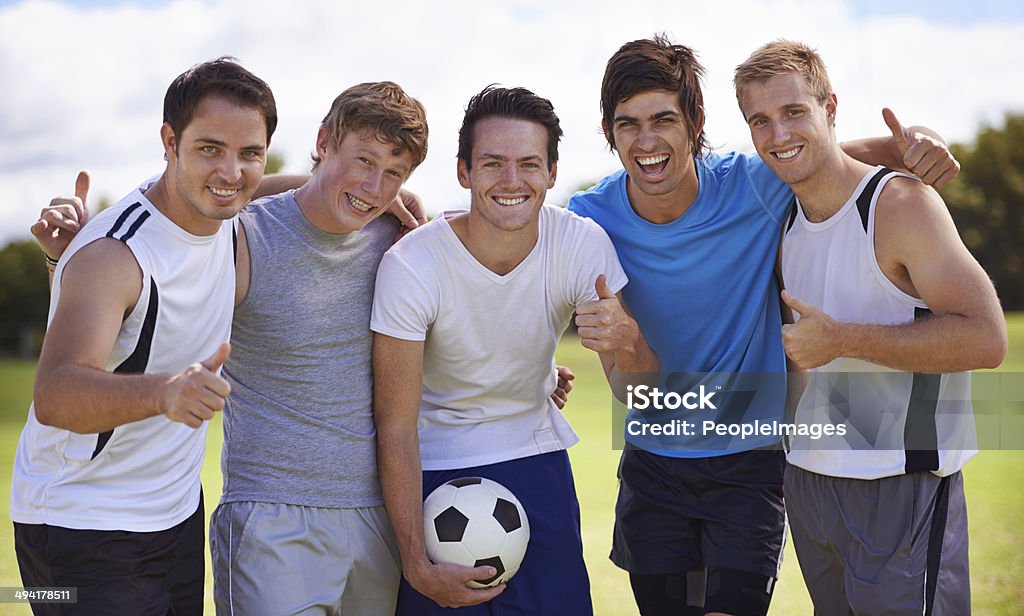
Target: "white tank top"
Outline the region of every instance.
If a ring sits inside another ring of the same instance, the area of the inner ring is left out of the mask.
[[[145,532],[165,530],[185,520],[198,506],[207,424],[196,430],[160,415],[116,427],[104,434],[79,434],[38,423],[32,407],[19,442],[14,463],[10,513],[13,522],[52,525],[75,529],[118,530]],[[220,344],[229,339],[235,281],[234,266],[233,223],[225,222],[214,236],[192,236],[161,214],[138,189],[117,204],[96,216],[73,240],[54,275],[49,319],[60,300],[60,278],[70,257],[89,243],[107,236],[124,242],[132,251],[142,271],[143,287],[136,307],[124,321],[107,364],[107,371],[130,373],[175,373],[213,354]]]
[[[841,477],[872,479],[926,470],[942,477],[958,471],[976,452],[976,439],[971,406],[969,373],[941,374],[907,373],[858,359],[840,358],[813,371],[792,421],[799,426],[846,425],[846,436],[795,436],[788,439],[788,462],[815,473]],[[821,223],[809,222],[798,203],[783,239],[782,268],[785,287],[796,297],[840,321],[889,325],[906,323],[930,314],[924,302],[901,291],[882,272],[874,252],[875,203],[890,178],[907,175],[878,167],[865,176],[848,202],[835,214]]]

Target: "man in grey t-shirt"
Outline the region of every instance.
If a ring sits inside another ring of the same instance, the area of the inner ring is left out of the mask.
[[[241,225],[236,306],[232,338],[234,359],[225,370],[234,391],[224,413],[223,494],[210,528],[217,610],[232,613],[297,613],[313,607],[345,613],[391,614],[399,576],[397,551],[378,486],[372,413],[371,338],[368,329],[371,293],[378,262],[399,230],[393,219],[375,220],[397,197],[401,186],[426,155],[427,126],[423,106],[391,82],[360,84],[340,94],[318,130],[312,177],[294,192],[285,192],[250,204]]]

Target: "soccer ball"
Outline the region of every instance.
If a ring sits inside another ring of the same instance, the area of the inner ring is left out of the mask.
[[[423,506],[426,552],[433,563],[452,563],[469,567],[492,565],[496,570],[496,575],[487,579],[471,581],[467,584],[474,588],[488,588],[507,581],[516,573],[526,552],[530,534],[528,520],[524,509],[516,497],[502,485],[489,479],[477,477],[465,477],[452,480],[438,487],[426,499]]]

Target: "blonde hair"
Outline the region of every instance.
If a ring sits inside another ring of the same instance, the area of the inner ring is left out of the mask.
[[[802,75],[807,81],[811,94],[820,102],[824,104],[833,92],[824,62],[816,50],[802,43],[783,39],[778,39],[757,49],[741,64],[735,69],[734,84],[737,100],[740,100],[744,87],[753,82],[761,83],[774,76],[795,73]]]
[[[393,154],[398,155],[407,152],[412,154],[413,170],[425,159],[427,151],[428,131],[425,109],[420,102],[406,93],[398,84],[388,81],[362,83],[348,88],[337,97],[321,124],[332,147],[336,149],[350,132],[368,130],[373,132],[378,140],[394,146]],[[312,156],[314,171],[319,164],[320,158],[314,151]]]

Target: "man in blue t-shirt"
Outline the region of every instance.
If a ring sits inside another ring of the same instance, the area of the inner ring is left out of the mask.
[[[624,168],[570,199],[569,209],[598,222],[609,234],[630,281],[621,292],[628,314],[608,297],[579,308],[577,322],[584,347],[602,352],[603,367],[618,398],[630,401],[611,559],[627,571],[641,614],[678,614],[687,601],[687,572],[705,571],[707,586],[689,594],[704,595],[706,613],[766,614],[779,567],[785,531],[782,485],[784,457],[772,426],[783,419],[786,390],[778,284],[773,273],[782,226],[792,206],[793,194],[756,155],[709,153],[703,129],[704,113],[700,82],[703,70],[690,49],[659,36],[625,44],[608,62],[602,86],[603,129],[611,148],[618,152]],[[871,163],[910,169],[922,177],[939,167],[956,165],[940,143],[910,130],[909,148],[889,138],[864,140],[843,146],[850,154]],[[662,398],[638,394],[653,393],[652,385],[661,389]]]

